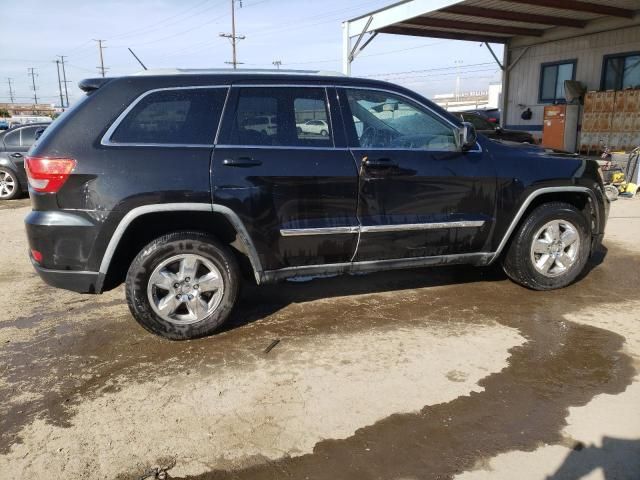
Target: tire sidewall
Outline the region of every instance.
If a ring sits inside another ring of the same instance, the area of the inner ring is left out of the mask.
[[[516,249],[514,253],[520,275],[525,275],[524,284],[529,287],[539,290],[547,290],[565,287],[574,281],[583,270],[588,260],[590,252],[590,231],[586,218],[576,209],[567,205],[549,205],[538,209],[529,218],[522,227],[516,241]],[[537,271],[531,259],[531,245],[534,240],[534,236],[544,225],[553,220],[566,220],[576,227],[580,238],[580,244],[577,259],[567,272],[557,277],[548,277]]]
[[[126,289],[127,300],[135,318],[144,328],[169,339],[179,340],[197,338],[211,334],[227,319],[232,310],[238,295],[239,281],[235,259],[228,249],[206,235],[190,234],[170,234],[151,243],[141,251],[131,265],[127,274]],[[199,322],[183,325],[168,322],[156,314],[149,301],[147,293],[148,282],[153,271],[163,261],[175,255],[190,253],[200,255],[211,261],[221,273],[224,281],[224,292],[218,308],[210,315]]]

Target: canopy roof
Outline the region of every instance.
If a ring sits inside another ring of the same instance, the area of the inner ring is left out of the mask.
[[[584,28],[590,21],[603,17],[633,18],[640,8],[639,0],[617,0],[597,1],[575,0],[466,0],[462,1],[440,0],[405,0],[350,20],[346,24],[348,37],[355,36],[366,32],[395,34],[496,43],[506,43],[511,37],[518,36],[540,37],[549,29],[556,27]]]

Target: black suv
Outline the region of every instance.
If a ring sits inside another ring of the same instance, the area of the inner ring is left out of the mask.
[[[26,174],[24,167],[24,157],[37,138],[42,134],[49,124],[45,123],[35,123],[31,124],[22,125],[0,132],[0,200],[8,200],[16,198],[26,191],[28,187]]]
[[[51,285],[80,292],[99,293],[126,281],[126,297],[133,316],[148,330],[175,340],[209,335],[227,319],[237,299],[242,277],[261,284],[298,276],[321,275],[450,264],[488,265],[501,260],[508,277],[530,288],[542,290],[564,287],[577,278],[602,237],[608,212],[599,165],[588,159],[557,157],[527,146],[511,147],[476,136],[473,128],[409,90],[384,82],[323,74],[283,72],[177,71],[171,74],[154,73],[109,79],[87,79],[79,84],[88,95],[54,122],[32,149],[26,162],[34,211],[25,218],[32,262],[42,278]],[[328,132],[297,128],[311,119],[326,123]],[[269,118],[269,128],[254,120]]]

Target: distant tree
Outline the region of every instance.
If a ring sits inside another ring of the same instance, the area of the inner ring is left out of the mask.
[[[6,118],[10,117],[10,114],[8,110],[4,109],[0,109],[0,118]]]

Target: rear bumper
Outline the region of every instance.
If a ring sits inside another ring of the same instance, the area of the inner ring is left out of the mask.
[[[69,290],[80,293],[95,293],[99,292],[100,272],[55,270],[42,268],[32,258],[32,263],[36,271],[43,281],[52,286],[58,288]]]

